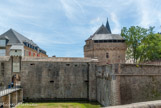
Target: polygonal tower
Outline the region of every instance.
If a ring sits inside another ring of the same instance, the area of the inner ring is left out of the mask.
[[[109,64],[120,63],[124,63],[125,61],[125,52],[127,47],[126,46],[125,40],[118,34],[112,34],[111,31],[108,21],[108,19],[105,27],[102,23],[101,27],[97,28],[99,29],[85,41],[86,43],[86,45],[84,47],[84,56],[86,57],[93,58],[97,58],[99,60],[99,64],[102,65]]]

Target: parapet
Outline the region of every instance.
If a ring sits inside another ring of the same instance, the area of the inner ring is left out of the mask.
[[[11,56],[0,56],[0,61],[9,61],[10,57]]]
[[[89,62],[93,62],[97,63],[99,61],[96,59],[86,58],[72,57],[38,57],[34,58],[30,57],[22,57],[22,61],[37,61],[52,62],[85,62],[83,63]]]

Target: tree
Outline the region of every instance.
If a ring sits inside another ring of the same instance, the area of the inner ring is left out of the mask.
[[[139,62],[144,62],[146,61],[160,59],[161,57],[161,35],[159,34],[155,34],[152,32],[150,32],[148,36],[143,40],[142,39],[142,43],[139,47],[141,54],[140,52],[140,57]]]
[[[133,26],[128,29],[125,27],[122,28],[121,33],[121,34],[125,40],[128,48],[127,47],[126,58],[128,60],[133,60],[133,63],[137,63],[144,62],[148,60],[152,60],[156,59],[161,58],[161,35],[157,34],[154,33],[154,27],[149,27],[148,29],[137,26]]]

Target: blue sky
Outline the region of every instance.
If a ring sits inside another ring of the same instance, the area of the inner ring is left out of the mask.
[[[113,33],[115,34],[119,34],[122,27],[129,27],[135,25],[145,27],[154,26],[156,27],[155,32],[161,32],[161,0],[0,0],[0,35],[6,31],[11,28],[22,34],[35,42],[42,48],[47,51],[48,56],[56,55],[58,57],[83,57],[83,47],[87,38],[96,31],[96,29],[104,23],[105,25],[107,16]]]

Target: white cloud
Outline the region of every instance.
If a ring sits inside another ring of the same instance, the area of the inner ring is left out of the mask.
[[[58,36],[62,38],[58,38],[57,36],[53,36],[54,34],[53,35],[49,34],[45,34],[37,32],[29,31],[28,32],[24,32],[28,38],[34,41],[34,42],[44,46],[50,46],[56,44],[65,44],[63,45],[68,44],[75,44],[75,42],[71,42],[73,41],[64,37],[66,36],[60,36],[60,35]],[[62,39],[63,38],[65,39]]]
[[[71,45],[70,52],[78,52],[76,53],[70,53],[66,49],[64,53],[62,50],[58,53],[62,55],[66,53],[67,56],[72,56],[79,55],[84,43],[84,40],[88,38],[92,34],[101,26],[101,24],[106,22],[106,18],[108,17],[112,32],[113,33],[120,33],[122,26],[128,27],[132,25],[137,25],[145,27],[150,26],[155,26],[159,28],[156,30],[161,30],[160,26],[161,24],[161,11],[160,0],[33,0],[6,0],[4,1],[0,1],[0,33],[4,32],[10,28],[12,28],[30,38],[41,46],[45,46],[44,48],[50,49],[48,47],[55,49],[55,48],[51,46],[58,45],[57,47],[61,45],[65,46],[67,45]],[[74,49],[78,43],[82,43],[75,49]],[[49,49],[49,54],[52,55],[53,51],[52,53]]]
[[[68,18],[72,19],[76,16],[74,16],[74,11],[73,7],[69,4],[70,3],[66,1],[68,0],[60,0],[64,9],[65,13]]]
[[[84,15],[84,11],[81,5],[82,4],[80,4],[75,0],[60,0],[61,3],[64,11],[67,17],[72,21],[73,20],[77,20],[75,19]]]
[[[116,34],[120,33],[121,29],[121,28],[118,18],[116,14],[112,12],[111,14],[110,12],[110,17],[113,23],[114,23],[114,27],[112,31],[112,33],[116,33],[114,34],[118,33]]]
[[[97,17],[95,18],[90,20],[90,34],[93,34],[101,25],[99,24],[103,23],[103,19],[99,17]]]
[[[138,14],[139,25],[143,27],[156,26],[157,28],[159,23],[161,26],[161,19],[160,21],[161,17],[161,14],[160,9],[161,11],[160,1],[158,0],[136,0],[136,2]]]
[[[100,17],[99,17],[92,19],[90,22],[90,24],[94,24],[99,23],[102,21]]]
[[[140,24],[138,24],[144,27],[148,27],[151,23],[152,25],[152,21],[154,20],[151,20],[150,16],[151,17],[149,13],[150,9],[150,7],[149,7],[147,2],[149,1],[140,0],[138,2],[137,0],[138,11],[140,14],[139,13],[140,17]]]

